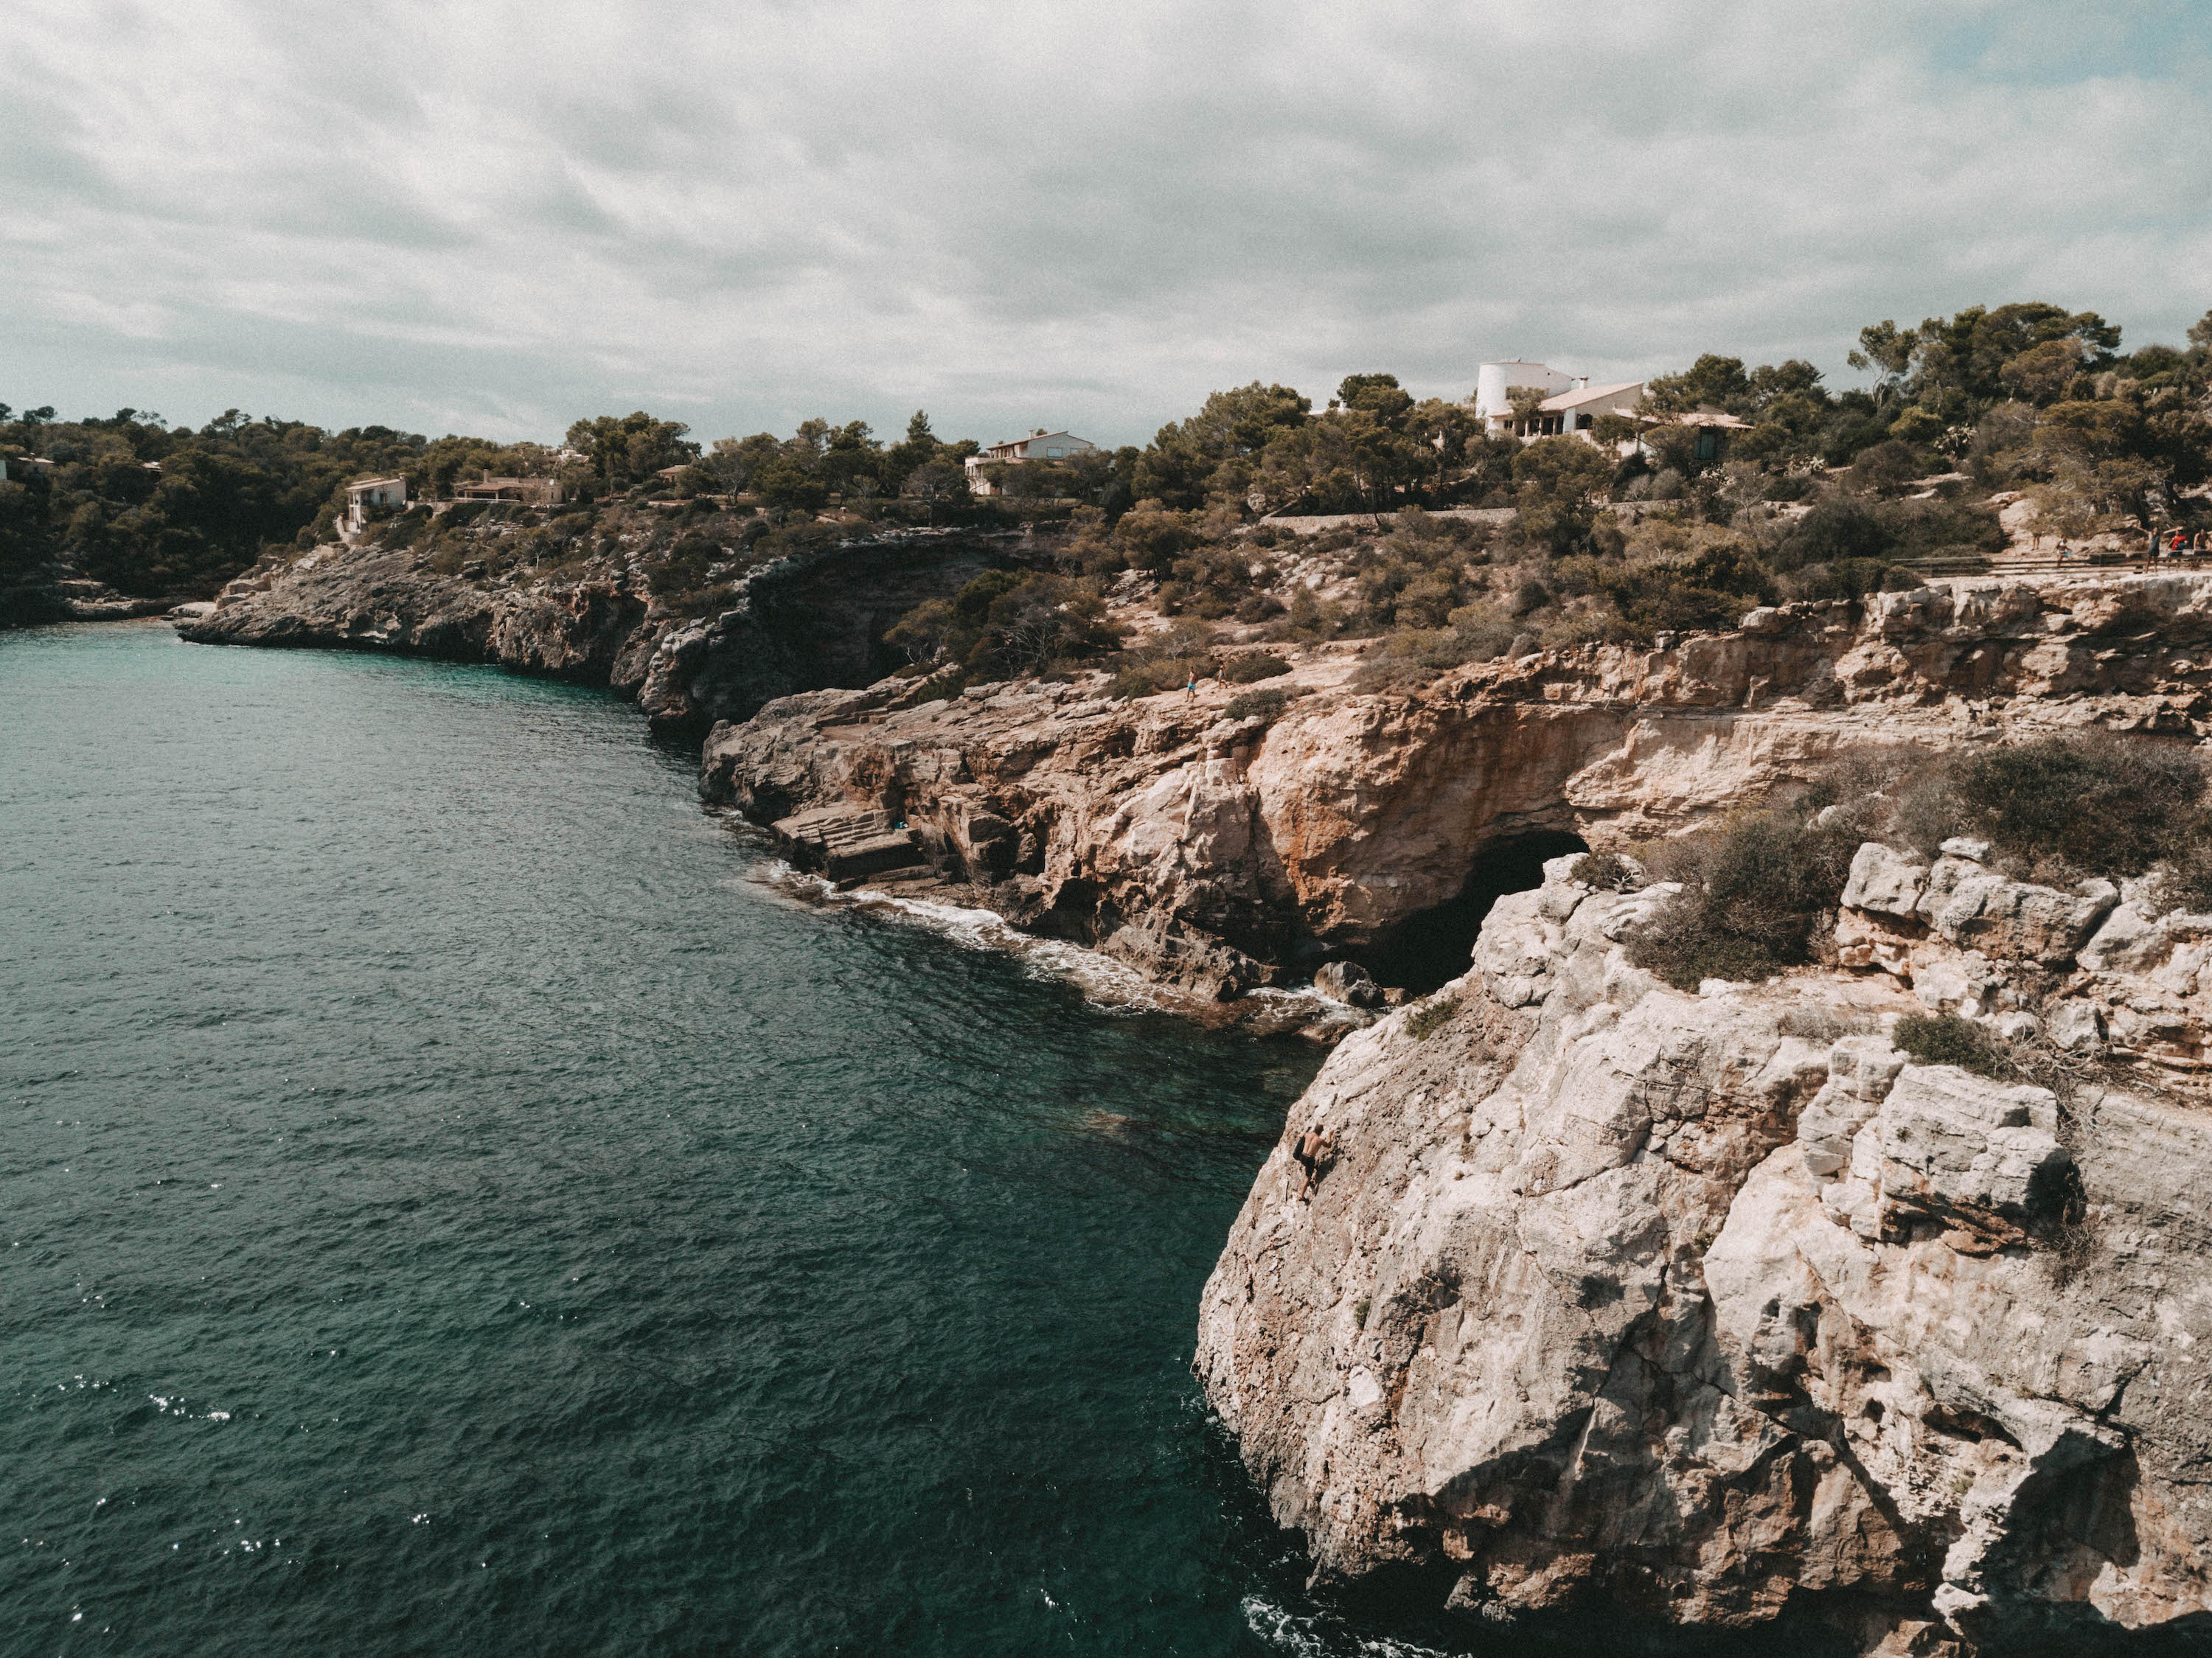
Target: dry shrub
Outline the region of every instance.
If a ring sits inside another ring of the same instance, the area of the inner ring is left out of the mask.
[[[1892,1035],[1893,1044],[1922,1063],[1954,1066],[1993,1079],[2014,1081],[2021,1074],[2009,1048],[1996,1033],[1952,1013],[1909,1014],[1899,1021]]]
[[[1455,995],[1432,997],[1416,1005],[1408,1014],[1406,1023],[1407,1031],[1417,1041],[1424,1041],[1448,1024],[1459,1011],[1462,1000]]]
[[[1849,829],[1815,825],[1805,817],[1764,811],[1739,817],[1715,828],[1650,847],[1642,860],[1655,879],[1680,881],[1684,890],[1666,902],[1628,941],[1632,960],[1680,988],[1693,989],[1707,977],[1741,981],[1762,979],[1812,959],[1814,942],[1839,900],[1858,839]]]
[[[1298,692],[1274,686],[1243,693],[1230,700],[1224,711],[1224,718],[1233,721],[1259,716],[1271,720],[1279,716]]]
[[[1251,683],[1291,672],[1291,665],[1280,656],[1270,652],[1260,652],[1237,657],[1224,665],[1219,677],[1227,683],[1239,684]]]

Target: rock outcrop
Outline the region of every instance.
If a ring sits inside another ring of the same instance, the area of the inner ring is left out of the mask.
[[[357,544],[328,544],[293,560],[270,560],[228,586],[210,614],[179,617],[180,635],[195,642],[364,650],[495,664],[515,671],[608,685],[636,700],[658,726],[698,731],[714,720],[743,720],[771,698],[821,686],[866,683],[890,666],[880,637],[895,619],[926,598],[947,596],[986,569],[1018,562],[1025,554],[1017,534],[919,531],[886,532],[757,562],[731,584],[725,606],[708,616],[685,617],[657,603],[618,523],[599,532],[611,550],[542,569],[502,555],[502,544],[525,533],[519,516],[483,520],[429,548],[368,538]],[[557,557],[581,536],[542,545]]]
[[[1899,744],[1931,750],[2094,726],[2193,742],[2212,731],[2212,574],[1975,581],[1756,611],[1736,634],[1692,637],[1656,650],[1596,646],[1460,669],[1414,692],[1358,692],[1345,647],[1304,652],[1279,686],[1304,692],[1278,712],[1227,717],[1237,688],[1219,684],[1116,703],[1095,674],[1071,683],[976,686],[945,701],[908,680],[781,699],[709,733],[702,789],[764,823],[821,808],[881,811],[909,825],[939,871],[1018,925],[1085,941],[1202,993],[1231,995],[1342,957],[1372,957],[1480,881],[1484,859],[1536,834],[1571,835],[1600,847],[1673,831],[1809,778],[1841,752]],[[2102,901],[2069,896],[2065,915],[2006,912],[2015,894],[1958,859],[1916,878],[1946,883],[1953,930],[1977,948],[2025,929],[2079,931]]]
[[[102,581],[86,577],[80,570],[64,563],[40,562],[32,564],[0,566],[0,628],[31,626],[70,621],[117,621],[163,614],[173,609],[175,598],[125,595]]]
[[[441,569],[423,552],[371,543],[359,547],[325,544],[289,562],[265,564],[228,584],[210,615],[179,619],[181,636],[194,642],[374,651],[451,660],[493,662],[519,671],[609,683],[626,651],[637,648],[649,605],[645,596],[610,570],[590,580],[494,583],[481,568]]]
[[[1344,1042],[1289,1119],[1204,1292],[1195,1368],[1280,1520],[1305,1532],[1319,1579],[1342,1584],[1393,1570],[1428,1580],[1436,1600],[1480,1619],[1511,1621],[1600,1603],[1678,1626],[1740,1626],[1811,1614],[1888,1652],[2082,1647],[2142,1631],[2212,1627],[2212,1391],[2201,1350],[2212,1336],[2212,1109],[2135,1084],[2081,1086],[2070,1097],[1913,1060],[1888,1040],[1899,1016],[1928,1009],[1919,987],[1881,965],[1681,993],[1631,964],[1621,940],[1669,889],[1619,894],[1580,886],[1559,859],[1540,889],[1500,900],[1483,927],[1471,971],[1436,997]],[[2085,925],[2066,901],[1998,897],[1953,917],[1967,943],[2006,941],[2041,971],[2057,936]],[[1936,878],[1877,847],[1854,866],[1853,897],[1919,912]],[[1304,1202],[1291,1142],[1321,1123],[1336,1132],[1337,1156]],[[1978,935],[1975,920],[2031,913],[2045,921]]]

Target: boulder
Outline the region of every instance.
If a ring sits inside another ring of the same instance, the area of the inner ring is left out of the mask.
[[[1969,1225],[1978,1232],[2008,1232],[2030,1224],[2057,1219],[2064,1206],[2072,1157],[2057,1139],[2057,1103],[2051,1091],[2031,1085],[1999,1084],[1951,1066],[1905,1066],[1873,1121],[1881,1157],[1881,1188],[1891,1224],[1911,1212]]]
[[[1340,961],[1326,963],[1315,973],[1314,987],[1322,998],[1346,1005],[1361,1008],[1374,1008],[1384,1004],[1384,990],[1362,967],[1353,962]]]
[[[1928,864],[1875,841],[1863,842],[1854,855],[1841,902],[1845,908],[1866,911],[1900,919],[1913,920],[1927,885],[1929,871]]]
[[[2009,880],[1986,872],[1978,862],[1948,854],[1936,862],[1915,909],[1934,932],[1956,945],[2005,959],[2058,963],[2072,959],[2118,902],[2118,890],[2108,881],[2085,882],[2082,891],[2070,894],[2053,888]]]

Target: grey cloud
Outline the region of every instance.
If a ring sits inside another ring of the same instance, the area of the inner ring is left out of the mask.
[[[2203,307],[2207,159],[2207,69],[2169,7],[1881,0],[1848,10],[1663,0],[1607,15],[1518,6],[1067,4],[1024,9],[1018,29],[976,28],[963,12],[883,1],[716,9],[544,3],[217,4],[191,19],[138,0],[74,27],[64,0],[30,0],[0,70],[0,100],[44,115],[0,148],[0,188],[32,211],[0,230],[0,269],[18,295],[0,398],[96,407],[114,401],[223,408],[252,385],[320,420],[482,419],[491,432],[551,435],[576,413],[661,403],[704,431],[750,430],[817,413],[895,428],[918,403],[962,432],[1067,421],[1104,440],[1140,440],[1222,383],[1283,378],[1322,398],[1348,370],[1392,367],[1420,390],[1464,393],[1480,359],[1510,352],[1638,376],[1717,348],[1758,360],[1805,354],[1836,372],[1861,323],[2033,295],[2106,310],[2138,337],[2175,337]]]

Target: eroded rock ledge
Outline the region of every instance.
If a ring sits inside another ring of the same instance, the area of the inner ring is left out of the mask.
[[[1977,934],[1956,895],[1980,873],[1964,858],[1911,965],[1889,963],[1683,994],[1632,965],[1620,940],[1667,889],[1620,894],[1579,886],[1561,858],[1538,890],[1500,900],[1482,929],[1472,969],[1443,993],[1346,1041],[1299,1103],[1237,1220],[1202,1300],[1195,1369],[1280,1521],[1305,1532],[1321,1580],[1347,1584],[1392,1566],[1427,1573],[1437,1599],[1477,1619],[1509,1622],[1600,1603],[1676,1626],[1741,1626],[1809,1612],[1887,1653],[2126,1648],[2131,1633],[2212,1626],[2212,1110],[2160,1084],[2099,1083],[2056,1095],[1912,1060],[1888,1040],[1900,1014],[1959,1004],[1961,938],[2019,986],[2084,944],[2075,920]],[[2112,963],[2034,1002],[2043,1020],[2166,975],[2168,994],[2196,994],[2186,928],[2121,983]],[[1291,1144],[1321,1122],[1339,1134],[1337,1158],[1304,1201]],[[1872,847],[1852,898],[1897,901],[1875,869],[1897,855]]]
[[[1467,891],[1486,859],[1545,833],[1605,847],[1676,829],[1809,777],[1845,750],[1903,744],[1931,750],[2093,725],[2194,742],[2212,729],[2212,574],[1975,581],[1753,612],[1735,634],[1692,637],[1658,650],[1594,646],[1458,670],[1414,693],[1358,693],[1342,647],[1305,652],[1276,686],[1304,692],[1279,714],[1228,718],[1234,686],[1110,702],[1097,674],[1069,683],[978,686],[938,701],[910,680],[783,698],[709,733],[702,790],[781,832],[795,859],[848,879],[903,867],[952,881],[1018,925],[1092,944],[1164,981],[1213,997],[1304,977],[1332,957],[1378,957]],[[907,840],[872,850],[872,871],[838,865],[822,836],[842,812]]]
[[[823,685],[866,683],[889,665],[880,635],[900,615],[925,599],[946,596],[990,567],[1018,562],[1028,554],[1011,532],[896,531],[784,556],[748,571],[735,583],[728,607],[708,617],[684,618],[654,603],[641,571],[620,547],[586,562],[582,574],[490,573],[511,524],[487,521],[462,537],[471,558],[437,560],[418,547],[325,544],[294,561],[261,566],[228,586],[210,612],[179,619],[179,634],[192,642],[362,650],[475,662],[609,686],[636,701],[658,726],[703,731],[714,720],[742,720],[773,697]]]

